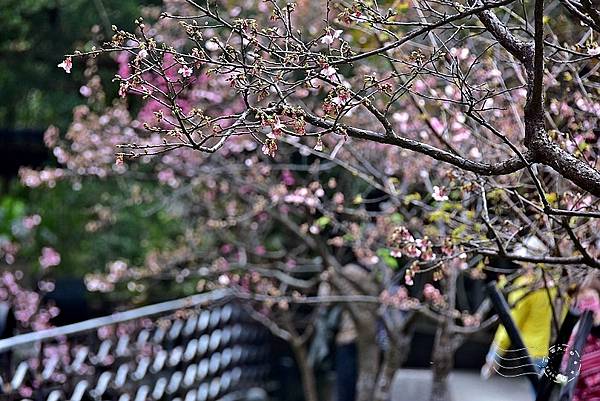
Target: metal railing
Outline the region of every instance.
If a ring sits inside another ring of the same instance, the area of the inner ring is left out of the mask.
[[[116,324],[169,312],[185,308],[197,307],[212,302],[224,301],[231,298],[231,293],[225,289],[194,295],[188,297],[150,305],[122,312],[118,312],[104,317],[95,318],[72,324],[40,331],[27,333],[4,339],[0,339],[0,354],[16,347],[46,340],[58,337],[84,333],[105,326]]]
[[[98,400],[135,401],[155,400],[206,401],[225,399],[236,399],[252,388],[263,387],[269,376],[268,331],[244,313],[233,300],[229,290],[216,290],[210,292],[121,312],[68,325],[0,340],[0,354],[13,352],[13,363],[0,372],[0,400],[20,400],[25,399],[47,401],[94,399]]]

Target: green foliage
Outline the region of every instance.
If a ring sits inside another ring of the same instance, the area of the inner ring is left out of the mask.
[[[399,265],[398,266],[398,261],[390,254],[390,250],[385,248],[380,248],[377,250],[377,254],[383,261],[387,266],[394,270],[398,269]]]
[[[133,21],[140,15],[140,5],[161,4],[158,0],[0,0],[0,24],[2,31],[0,38],[0,91],[2,98],[0,105],[0,127],[9,128],[44,128],[51,124],[65,128],[70,121],[72,108],[83,102],[83,98],[79,93],[79,87],[82,83],[82,65],[75,66],[72,76],[68,76],[56,66],[61,60],[61,55],[86,44],[80,40],[92,38],[91,28],[101,20],[103,26],[97,28],[97,35],[105,40],[110,37],[110,23],[129,28],[133,27]],[[114,65],[100,65],[101,72],[108,78],[114,73]]]
[[[133,184],[116,179],[100,181],[89,179],[74,188],[67,182],[59,182],[55,188],[26,190],[19,187],[13,188],[11,196],[5,196],[0,204],[0,216],[12,216],[21,217],[27,214],[38,213],[42,218],[41,223],[35,232],[34,240],[24,248],[19,256],[32,267],[38,266],[36,261],[42,247],[51,246],[61,254],[61,265],[53,269],[54,275],[67,275],[81,277],[90,272],[103,270],[108,262],[117,259],[122,259],[133,265],[142,265],[145,257],[152,250],[167,248],[181,233],[181,225],[176,215],[169,210],[164,209],[159,201],[147,195],[148,202],[143,203],[131,201],[130,185],[136,191],[148,194],[156,189],[156,184]],[[0,230],[4,233],[5,227],[1,223]],[[2,218],[2,222],[11,220]]]
[[[318,218],[316,222],[317,225],[322,228],[326,227],[331,221],[331,218],[330,218],[326,216],[321,216],[323,217]]]
[[[20,198],[9,196],[4,196],[0,201],[0,235],[8,237],[12,237],[12,225],[19,219],[25,216],[25,204]]]

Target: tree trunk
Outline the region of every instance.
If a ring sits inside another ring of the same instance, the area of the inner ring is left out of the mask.
[[[448,385],[448,377],[453,367],[454,359],[454,355],[459,343],[455,335],[450,328],[451,318],[446,316],[443,321],[439,326],[437,330],[434,344],[432,360],[433,364],[432,369],[432,387],[430,401],[451,401]],[[456,304],[456,283],[458,275],[458,271],[451,267],[446,273],[446,277],[443,283],[446,299],[448,303],[447,308],[450,311],[454,311]]]
[[[412,338],[412,334],[401,334],[397,343],[391,342],[388,350],[384,354],[383,366],[380,371],[377,381],[377,385],[375,393],[374,401],[388,401],[391,397],[390,393],[392,381],[396,372],[404,363],[408,355],[409,348]]]
[[[372,401],[380,365],[380,349],[376,342],[377,324],[377,306],[363,303],[350,303],[343,305],[350,314],[356,330],[357,360],[358,368],[356,388],[356,401]],[[357,294],[364,295],[378,295],[380,291],[374,278],[363,269],[356,265],[348,264],[343,267],[342,271],[331,276],[331,281],[336,293],[347,295]]]
[[[377,401],[388,401],[390,397],[390,387],[395,372],[400,366],[399,360],[400,358],[400,352],[395,346],[391,346],[384,355],[383,364],[377,379],[377,385],[374,400]]]
[[[357,339],[358,361],[358,371],[357,386],[356,401],[372,401],[375,389],[379,367],[379,348],[375,340],[376,331],[375,328],[375,323],[373,320],[372,330],[364,331],[359,329],[359,334]]]
[[[434,344],[432,362],[433,362],[432,371],[433,375],[432,386],[430,401],[450,401],[450,395],[448,385],[448,377],[453,367],[454,351],[452,344],[452,340],[447,328],[447,324],[442,324],[437,330]]]
[[[308,356],[307,351],[304,345],[294,344],[292,340],[292,346],[298,367],[300,371],[304,397],[304,401],[319,401],[315,376],[314,369],[308,361]]]

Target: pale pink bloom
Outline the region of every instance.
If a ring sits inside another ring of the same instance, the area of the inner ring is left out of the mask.
[[[230,284],[230,279],[227,275],[223,274],[218,277],[218,281],[220,285],[226,286]]]
[[[23,226],[28,230],[30,230],[37,226],[41,223],[41,217],[37,214],[35,214],[31,216],[26,216],[23,220]]]
[[[32,396],[33,392],[32,388],[28,386],[21,386],[18,391],[18,392],[21,397],[28,398]]]
[[[428,284],[425,284],[423,291],[424,296],[428,299],[432,297],[435,294],[436,290],[431,284],[427,283]]]
[[[426,237],[420,239],[415,240],[415,245],[420,248],[421,252],[421,256],[420,254],[421,259],[427,262],[435,259],[435,254],[434,254],[432,249],[431,248],[431,241]]]
[[[69,57],[66,57],[61,63],[57,65],[58,67],[64,69],[65,72],[69,74],[71,73],[72,65],[72,59],[69,55]]]
[[[79,91],[82,96],[87,97],[91,96],[92,92],[92,91],[88,86],[84,85],[85,86],[81,86]]]
[[[452,141],[455,142],[462,142],[470,138],[470,132],[467,130],[460,130],[459,132],[452,137]]]
[[[46,269],[50,267],[59,265],[61,261],[61,256],[57,251],[50,247],[44,247],[39,258],[39,262],[42,268]]]
[[[395,121],[399,123],[404,123],[408,122],[410,117],[408,113],[406,112],[397,112],[393,114],[392,117],[394,120]]]
[[[275,123],[271,125],[271,132],[267,134],[268,139],[269,138],[274,139],[277,137],[281,136],[282,132],[282,131],[285,127],[285,126],[277,117]]]
[[[321,43],[325,44],[330,45],[338,38],[340,37],[340,35],[344,32],[341,30],[335,30],[325,35],[321,38]]]
[[[339,96],[337,96],[333,98],[332,97],[331,102],[339,106],[341,106],[344,102],[344,100]]]
[[[138,58],[143,59],[147,57],[148,55],[148,51],[145,49],[141,49],[138,53]]]
[[[400,226],[395,230],[392,236],[392,240],[394,241],[407,242],[414,242],[414,238],[410,232],[406,227],[402,226]]]
[[[323,75],[329,78],[331,78],[337,74],[337,70],[333,67],[331,66],[326,66],[319,72]]]
[[[432,249],[429,247],[425,248],[422,248],[422,252],[420,256],[422,260],[427,261],[431,261],[436,259],[436,255],[434,254]]]
[[[593,55],[600,55],[600,46],[596,46],[596,47],[588,49],[588,54]]]
[[[481,152],[478,148],[474,147],[470,149],[469,155],[472,157],[476,159],[480,159],[482,156]]]
[[[128,267],[126,263],[124,261],[118,260],[113,262],[108,265],[109,270],[109,274],[108,278],[111,282],[115,282],[119,279],[123,277],[127,271]]]
[[[125,98],[129,89],[129,83],[127,82],[121,82],[119,87],[118,94],[120,97]]]
[[[439,202],[448,200],[448,190],[444,187],[434,186],[432,195],[433,199]]]
[[[440,303],[443,301],[443,297],[438,289],[436,288],[432,285],[428,283],[424,286],[423,292],[424,298],[434,303]]]
[[[285,125],[279,121],[277,123],[273,125],[273,131],[277,133],[281,133],[280,132],[284,127],[285,129]]]
[[[277,152],[277,148],[278,148],[276,143],[275,140],[268,138],[265,142],[262,148],[263,153],[268,156],[275,157]]]
[[[188,66],[182,66],[178,71],[178,73],[182,75],[183,77],[187,77],[186,78],[191,76],[193,72],[193,68],[192,68]]]
[[[59,137],[59,132],[58,128],[54,126],[50,126],[44,133],[44,137],[43,137],[45,145],[49,148],[51,148],[55,147],[58,141]]]
[[[401,258],[402,256],[402,252],[401,250],[396,248],[391,250],[390,253],[391,256],[397,258]]]
[[[436,117],[432,117],[430,121],[431,126],[434,131],[439,134],[443,133],[445,128],[444,124]]]
[[[417,257],[421,256],[421,251],[416,245],[411,243],[412,244],[407,244],[404,248],[404,254],[410,257],[416,258]]]
[[[480,319],[476,316],[468,314],[465,314],[462,318],[464,326],[471,327],[476,326],[480,323]]]
[[[206,49],[210,51],[216,51],[220,49],[219,44],[212,40],[208,41],[205,44]]]
[[[427,89],[427,85],[421,80],[416,80],[414,83],[414,87],[415,91],[420,93],[426,90]]]
[[[450,50],[450,54],[455,57],[456,57],[460,60],[464,60],[468,57],[470,52],[468,48],[453,48]]]
[[[43,281],[43,280],[38,283],[38,288],[43,292],[53,292],[55,288],[55,283],[51,281]],[[54,309],[50,307],[50,313],[52,314]]]

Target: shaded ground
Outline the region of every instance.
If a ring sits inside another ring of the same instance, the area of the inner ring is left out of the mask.
[[[521,401],[533,401],[533,394],[529,382],[524,378],[504,378],[496,375],[486,381],[481,379],[477,371],[456,371],[451,374],[450,382],[451,397],[448,401]],[[392,389],[392,401],[428,401],[431,382],[431,371],[422,369],[402,369],[395,377]]]

